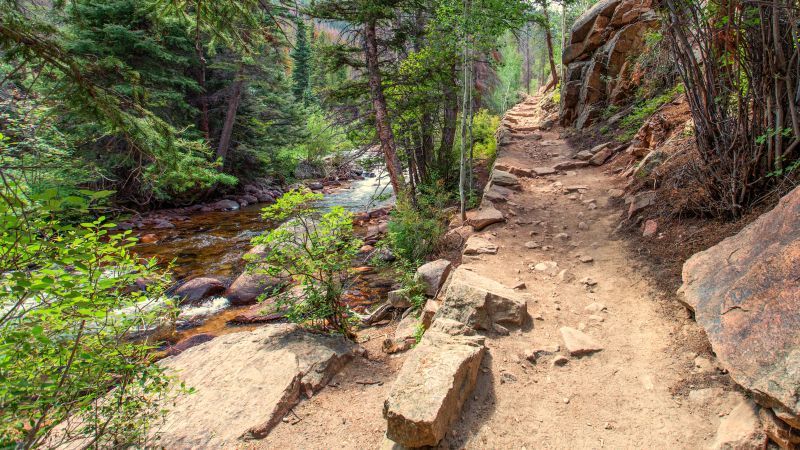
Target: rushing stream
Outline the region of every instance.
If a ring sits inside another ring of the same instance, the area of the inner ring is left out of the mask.
[[[231,280],[245,268],[242,257],[251,247],[250,240],[267,229],[267,223],[261,219],[260,212],[264,205],[253,205],[236,211],[199,213],[173,221],[174,228],[140,230],[140,235],[153,234],[159,239],[153,243],[137,245],[134,249],[140,256],[157,259],[163,267],[171,265],[171,270],[176,280],[186,280],[201,276],[208,276]],[[178,339],[201,333],[219,334],[242,328],[228,326],[229,321],[248,307],[229,308],[227,300],[218,296],[201,305],[182,307],[178,322],[179,332]],[[388,205],[392,202],[392,189],[387,177],[351,181],[349,186],[338,188],[321,201],[319,206],[325,210],[339,205],[354,213],[362,212]]]

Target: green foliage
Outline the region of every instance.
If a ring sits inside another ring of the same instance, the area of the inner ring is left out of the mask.
[[[521,89],[522,61],[522,55],[519,53],[517,39],[508,31],[501,41],[502,45],[499,52],[501,56],[499,65],[496,70],[498,79],[498,83],[492,92],[492,101],[494,111],[502,114],[519,101],[519,90]]]
[[[311,94],[310,89],[310,70],[311,50],[308,41],[308,33],[305,22],[300,16],[296,21],[296,38],[294,46],[291,52],[291,57],[293,62],[292,73],[292,91],[296,100],[307,103]]]
[[[407,264],[415,267],[420,265],[429,255],[433,253],[441,237],[446,230],[444,209],[452,199],[451,195],[444,190],[444,186],[440,182],[432,185],[422,185],[418,186],[417,208],[404,203],[399,203],[391,215],[388,225],[388,240],[393,251]]]
[[[623,118],[620,123],[620,129],[624,132],[617,139],[622,142],[628,141],[633,138],[638,131],[643,126],[645,120],[651,116],[660,108],[665,104],[671,101],[678,95],[683,92],[683,85],[681,84],[666,92],[655,97],[639,101],[630,114]]]
[[[483,108],[474,116],[472,128],[472,132],[474,143],[474,152],[475,158],[487,160],[491,166],[496,156],[497,146],[496,131],[500,124],[500,117],[492,114]]]
[[[353,148],[353,144],[349,140],[343,130],[330,120],[320,108],[312,107],[307,117],[305,134],[307,138],[295,148],[296,155],[302,158],[309,162],[318,162],[324,157],[338,153]]]
[[[88,207],[110,193],[106,192],[60,198],[54,189],[32,194],[22,191],[12,178],[6,178],[0,208],[0,422],[0,446],[26,448],[42,446],[53,447],[72,439],[96,447],[145,446],[151,424],[161,415],[160,406],[171,382],[160,366],[151,364],[149,345],[140,339],[132,339],[136,334],[170,326],[168,306],[161,301],[165,279],[155,268],[155,261],[142,262],[128,251],[135,241],[128,232],[111,233],[113,226],[102,218],[77,225],[65,224],[58,219],[66,211],[88,211]],[[149,281],[147,291],[130,288],[143,278]]]
[[[275,222],[286,222],[277,228],[253,239],[255,245],[264,245],[268,250],[257,263],[272,276],[291,277],[298,282],[302,290],[300,295],[290,292],[281,296],[278,302],[278,308],[285,308],[289,320],[352,337],[350,319],[347,306],[342,301],[342,295],[352,272],[351,263],[362,243],[354,234],[351,214],[339,206],[321,215],[314,203],[322,198],[321,194],[315,194],[308,191],[294,190],[285,194],[274,204],[263,209],[263,218]]]

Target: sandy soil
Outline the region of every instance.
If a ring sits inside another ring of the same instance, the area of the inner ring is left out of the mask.
[[[460,420],[439,447],[443,448],[593,448],[705,448],[712,442],[720,417],[731,411],[740,394],[734,391],[727,376],[716,369],[703,332],[678,303],[673,293],[660,290],[625,242],[612,234],[619,222],[620,208],[608,205],[608,190],[621,187],[602,167],[592,167],[540,178],[522,178],[522,190],[514,193],[506,204],[497,204],[510,220],[481,233],[500,246],[499,254],[467,259],[463,262],[478,273],[511,286],[524,281],[533,322],[507,336],[490,336],[479,383]],[[369,331],[372,337],[366,344],[372,359],[360,358],[338,375],[333,385],[299,406],[264,440],[250,445],[257,448],[350,449],[379,448],[385,427],[381,408],[404,357],[380,354],[381,335],[391,333],[390,328]],[[556,131],[539,132],[543,139],[524,139],[504,149],[498,160],[522,167],[550,166],[569,159],[578,149],[572,148]],[[532,349],[550,345],[563,345],[558,331],[562,325],[582,329],[601,343],[604,350],[581,358],[571,357],[562,368],[551,363],[558,356],[568,356],[565,350],[532,363],[523,356]],[[534,97],[508,114],[519,119],[513,127],[529,127],[537,123]],[[546,261],[557,262],[558,270],[547,273],[531,270],[530,265]],[[575,276],[574,281],[563,281],[556,274],[565,268]],[[584,193],[573,195],[564,188],[576,185],[586,186]],[[590,312],[584,308],[596,302],[605,306],[604,312]],[[590,276],[597,284],[591,289],[579,281]],[[523,244],[534,240],[542,246],[531,250]],[[580,256],[593,258],[593,262],[581,262]],[[556,236],[567,232],[568,239]]]

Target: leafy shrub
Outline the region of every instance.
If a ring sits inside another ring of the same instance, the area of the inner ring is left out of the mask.
[[[170,325],[168,306],[160,301],[166,279],[156,270],[154,261],[142,262],[128,251],[135,241],[128,232],[114,234],[109,231],[115,226],[102,218],[77,225],[64,224],[57,219],[66,210],[88,213],[87,206],[107,193],[98,193],[88,199],[75,196],[61,200],[54,189],[35,194],[23,193],[10,177],[0,201],[0,447],[54,447],[72,441],[99,448],[146,446],[150,425],[161,415],[160,404],[167,394],[170,381],[160,366],[151,364],[151,347],[144,341],[131,339],[138,332]],[[131,288],[142,279],[149,280],[147,291]]]
[[[662,94],[646,100],[640,101],[630,114],[623,118],[619,125],[624,133],[617,138],[620,142],[628,141],[634,137],[646,120],[665,104],[671,101],[678,95],[683,92],[683,85],[681,84]]]
[[[495,159],[497,148],[497,142],[495,136],[496,131],[500,124],[500,117],[492,114],[487,109],[480,109],[473,119],[473,128],[474,154],[476,159],[487,159],[490,163]]]
[[[402,259],[405,264],[415,267],[421,264],[429,255],[433,253],[440,238],[446,230],[444,223],[446,218],[443,212],[451,199],[450,194],[445,191],[443,184],[440,180],[435,184],[418,186],[417,206],[415,207],[405,202],[398,203],[391,215],[388,224],[388,239],[391,247],[395,254]]]
[[[340,333],[348,337],[353,337],[347,307],[341,300],[347,282],[352,273],[351,263],[362,243],[354,234],[352,223],[352,215],[341,207],[337,207],[321,215],[314,203],[322,199],[322,195],[303,190],[294,190],[285,194],[274,204],[263,209],[263,217],[267,220],[286,223],[253,239],[253,244],[266,246],[267,251],[259,262],[271,276],[291,276],[302,287],[302,295],[290,292],[279,296],[277,308],[284,308],[290,321]]]

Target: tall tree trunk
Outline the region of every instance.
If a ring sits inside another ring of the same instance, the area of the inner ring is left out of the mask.
[[[442,131],[437,164],[440,170],[449,170],[451,165],[451,157],[454,145],[457,125],[457,120],[459,108],[459,101],[456,89],[457,78],[456,65],[452,64],[450,70],[450,79],[446,82],[442,88],[443,92],[443,120]],[[445,176],[449,175],[448,171]]]
[[[558,85],[559,81],[559,77],[554,59],[553,38],[552,39],[551,25],[548,8],[548,1],[543,0],[541,4],[543,9],[545,34],[548,53],[549,62],[552,76],[551,80],[546,87],[544,91],[546,92]]]
[[[530,95],[530,86],[532,79],[532,67],[530,47],[530,42],[531,38],[530,33],[531,27],[529,23],[525,25],[523,36],[524,42],[524,54],[525,64],[524,73],[525,87],[526,93]]]
[[[208,97],[206,79],[206,60],[204,54],[201,38],[200,26],[202,9],[202,0],[197,0],[196,7],[197,14],[195,28],[195,50],[199,62],[198,67],[198,83],[201,89],[200,105],[201,111],[200,123],[199,127],[205,138],[208,145],[211,145],[210,136],[209,116]]]
[[[398,198],[402,195],[405,188],[405,182],[403,177],[401,163],[397,155],[395,141],[388,113],[386,101],[383,90],[379,64],[376,27],[375,21],[371,20],[365,25],[364,46],[365,57],[373,106],[376,122],[377,131],[392,186]]]
[[[237,71],[232,87],[232,91],[229,98],[227,111],[216,155],[218,159],[222,159],[223,167],[229,151],[233,129],[239,105],[241,100],[242,90],[244,83],[244,66],[240,65]]]
[[[462,221],[466,222],[466,194],[465,190],[466,176],[466,160],[467,156],[466,147],[467,137],[467,121],[469,94],[471,90],[470,81],[470,64],[468,51],[469,47],[468,44],[467,31],[465,28],[463,39],[463,90],[462,105],[461,136],[459,166],[459,183],[460,213]],[[469,12],[469,0],[464,0],[464,24],[468,24]]]

